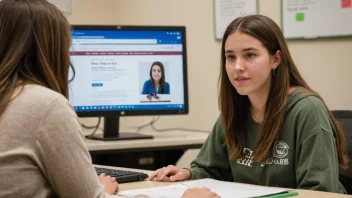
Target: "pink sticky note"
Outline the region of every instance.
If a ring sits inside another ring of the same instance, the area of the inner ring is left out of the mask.
[[[341,0],[341,7],[344,8],[351,8],[352,6],[352,0]]]

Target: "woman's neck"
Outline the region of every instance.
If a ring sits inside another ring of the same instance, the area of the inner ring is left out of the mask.
[[[266,92],[262,91],[264,92],[253,95],[248,96],[251,104],[250,110],[253,120],[258,123],[262,123],[264,118],[265,108],[265,107],[267,100],[269,91]]]
[[[154,84],[156,88],[159,88],[160,86],[160,80],[154,80]]]
[[[248,95],[251,105],[250,108],[250,112],[254,121],[258,123],[262,123],[264,119],[265,108],[269,93],[271,81],[271,78],[267,80],[267,81],[261,88],[253,93]]]

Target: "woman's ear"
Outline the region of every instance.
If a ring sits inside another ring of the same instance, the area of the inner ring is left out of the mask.
[[[281,63],[282,59],[282,55],[280,50],[277,50],[276,54],[272,57],[273,65],[272,64],[272,69],[276,69]]]

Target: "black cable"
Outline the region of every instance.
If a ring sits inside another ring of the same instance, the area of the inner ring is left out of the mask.
[[[160,120],[160,116],[156,116],[158,117],[153,117],[153,118],[149,123],[142,125],[138,127],[136,132],[138,132],[142,129],[146,127],[151,126],[153,130],[154,130],[157,132],[177,131],[197,132],[207,133],[211,133],[211,131],[204,130],[198,129],[180,128],[173,128],[159,129],[153,125]],[[94,135],[97,130],[99,129],[104,130],[100,128],[99,127],[101,121],[101,117],[98,118],[98,123],[94,126],[88,126],[81,123],[82,127],[86,128],[87,129],[94,129],[94,131],[89,135],[85,136],[87,139],[87,137],[90,138]]]
[[[151,126],[155,131],[160,132],[175,131],[180,131],[195,132],[210,133],[212,132],[210,131],[198,129],[181,128],[173,128],[159,129],[154,126],[154,124],[151,124]]]
[[[160,119],[160,116],[156,116],[158,117],[153,117],[152,121],[146,124],[142,125],[138,127],[136,132],[138,132],[143,128],[150,126],[156,122]]]
[[[81,126],[86,129],[94,129],[98,126],[94,125],[96,126],[88,126],[82,123],[81,122]],[[98,120],[98,122],[99,122],[99,121]]]
[[[100,128],[99,127],[101,121],[101,117],[98,118],[98,123],[94,126],[90,126],[84,125],[82,122],[81,125],[82,127],[88,129],[94,129],[94,131],[89,135],[84,137],[88,138],[86,137],[90,138],[94,135],[97,130],[99,129],[103,130]]]
[[[174,130],[181,131],[194,132],[211,133],[211,131],[197,129],[181,128],[173,128],[159,129],[154,126],[155,123],[160,120],[160,116],[158,116],[157,118],[156,116],[156,120],[154,116],[152,120],[152,121],[146,124],[142,125],[138,127],[137,132],[141,129],[147,127],[147,126],[151,126],[153,130],[155,130],[157,132],[176,131]]]

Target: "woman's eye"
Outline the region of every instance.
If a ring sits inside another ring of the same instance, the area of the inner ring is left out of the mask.
[[[253,58],[257,55],[250,53],[246,55],[248,56],[246,57],[251,58]]]
[[[235,60],[235,57],[234,56],[228,56],[225,58],[229,61],[231,61]]]

